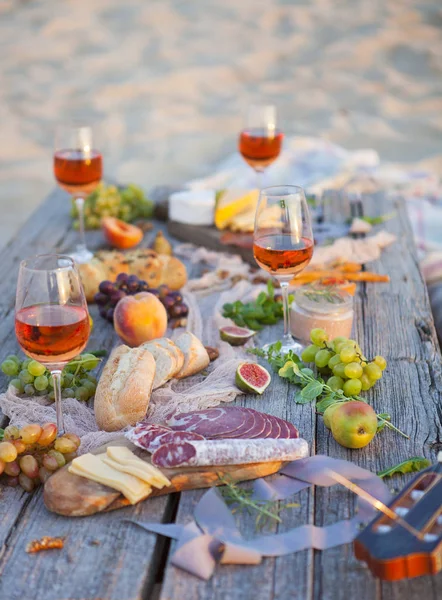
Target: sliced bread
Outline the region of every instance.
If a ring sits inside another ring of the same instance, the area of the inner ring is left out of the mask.
[[[165,348],[156,341],[156,340],[142,344],[142,347],[148,350],[154,357],[156,365],[155,377],[153,383],[153,388],[154,390],[160,387],[173,377],[176,370],[176,360],[171,351]]]
[[[163,337],[156,340],[155,339],[155,343],[159,344],[163,347],[170,351],[174,357],[176,361],[176,369],[172,376],[175,377],[181,370],[183,368],[185,357],[183,353],[180,349],[173,341],[168,338]]]
[[[209,356],[203,344],[196,336],[189,332],[185,332],[178,337],[175,341],[175,343],[185,356],[183,367],[175,377],[179,379],[198,373],[207,367],[210,362]]]

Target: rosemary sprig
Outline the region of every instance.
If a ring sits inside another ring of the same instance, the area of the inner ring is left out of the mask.
[[[329,303],[334,304],[340,304],[344,302],[342,296],[336,291],[332,289],[323,290],[313,288],[309,291],[304,292],[304,294],[310,301],[318,302],[322,299]]]
[[[224,486],[219,488],[220,493],[226,503],[232,510],[232,514],[239,512],[245,512],[249,514],[256,513],[255,527],[257,530],[264,528],[269,521],[273,521],[282,522],[281,518],[278,513],[286,507],[279,507],[278,501],[273,501],[263,502],[252,498],[253,491],[239,487],[227,478],[219,476],[220,480]],[[289,506],[296,506],[294,504]]]

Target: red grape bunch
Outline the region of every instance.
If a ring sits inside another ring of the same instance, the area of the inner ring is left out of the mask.
[[[115,283],[107,280],[100,283],[99,288],[99,292],[93,297],[98,306],[100,315],[112,323],[114,319],[114,311],[118,302],[127,295],[132,295],[142,292],[148,292],[158,297],[166,309],[169,320],[169,325],[172,329],[186,325],[186,318],[188,314],[188,307],[183,301],[183,295],[178,291],[171,291],[167,285],[161,285],[157,288],[150,288],[147,282],[139,279],[136,275],[129,275],[125,273],[120,273],[117,277]]]
[[[29,424],[19,428],[11,424],[0,432],[3,436],[3,440],[0,444],[0,480],[13,487],[19,485],[26,491],[30,492],[41,483],[45,483],[48,478],[56,471],[74,458],[80,445],[80,438],[76,435],[68,432],[57,438],[57,426],[51,422],[41,426],[37,424]]]

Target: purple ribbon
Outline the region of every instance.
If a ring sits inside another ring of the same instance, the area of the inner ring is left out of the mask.
[[[194,520],[186,525],[147,523],[129,519],[133,523],[150,532],[166,536],[177,540],[177,544],[171,559],[172,564],[205,580],[211,578],[217,564],[259,564],[264,556],[281,556],[309,548],[323,550],[354,541],[361,525],[373,517],[375,509],[366,502],[358,499],[355,517],[323,527],[304,525],[279,534],[262,535],[250,540],[244,539],[235,522],[233,515],[215,488],[211,488],[204,494],[195,508]],[[388,487],[376,475],[349,462],[319,455],[294,461],[285,466],[280,473],[266,479],[257,479],[254,483],[253,498],[257,500],[283,500],[313,485],[328,487],[337,482],[328,475],[330,470],[337,472],[358,485],[377,499],[387,504],[391,497]]]

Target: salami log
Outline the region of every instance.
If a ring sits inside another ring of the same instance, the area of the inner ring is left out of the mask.
[[[181,466],[195,467],[200,466],[216,466],[278,461],[289,461],[308,456],[308,446],[305,440],[298,438],[296,439],[240,439],[210,440],[163,444],[152,454],[152,463],[161,468],[173,468]]]

